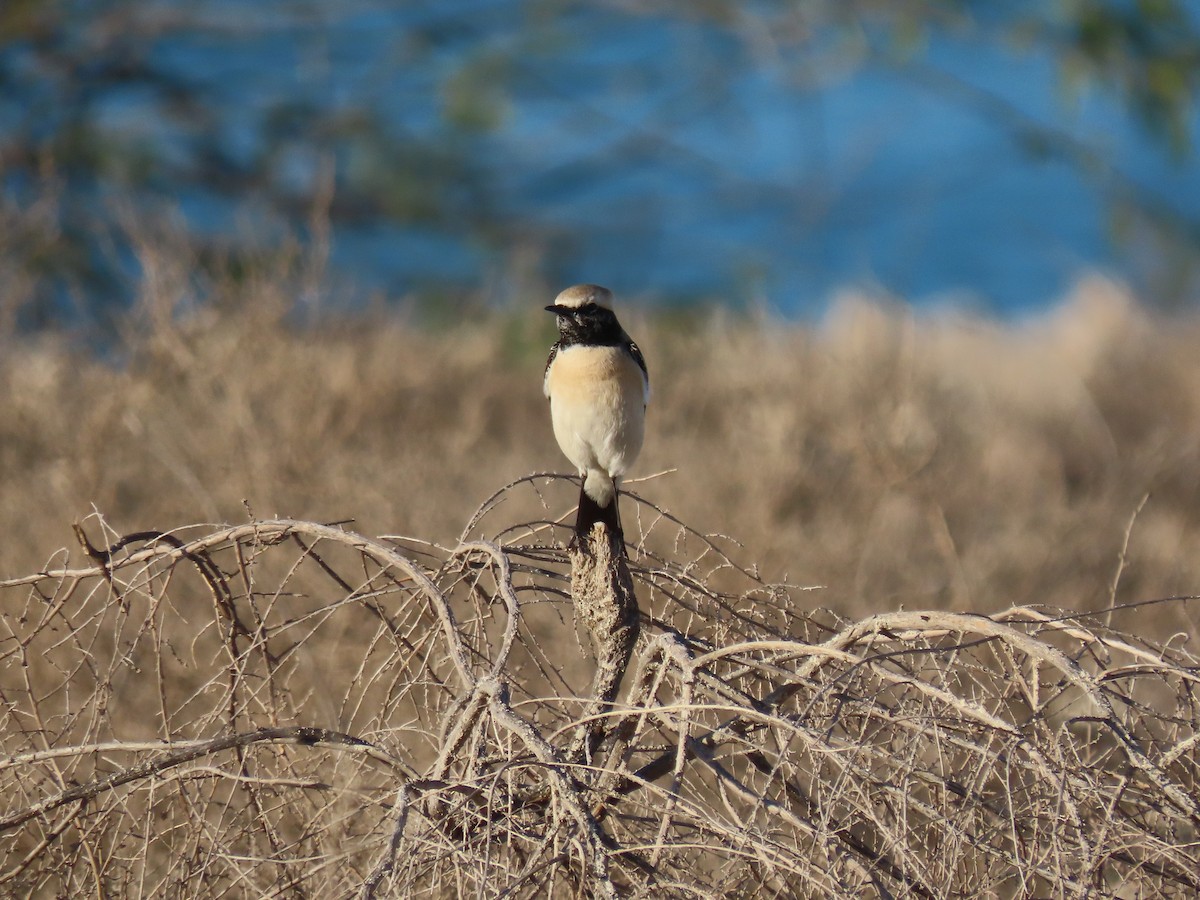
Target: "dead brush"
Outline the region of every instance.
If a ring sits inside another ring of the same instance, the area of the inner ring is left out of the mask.
[[[0,891],[14,895],[370,897],[455,896],[1186,897],[1200,893],[1200,661],[1176,640],[1161,646],[1110,629],[1098,618],[1020,606],[995,615],[894,611],[851,622],[812,607],[804,589],[768,584],[729,557],[727,540],[702,536],[639,497],[626,499],[629,565],[603,563],[617,594],[574,598],[563,525],[545,516],[540,492],[557,476],[528,476],[497,493],[471,521],[456,547],[442,548],[404,537],[367,538],[342,525],[280,519],[118,536],[96,515],[77,531],[88,558],[76,563],[55,555],[42,571],[0,583]],[[622,583],[635,595],[640,613],[620,604]]]

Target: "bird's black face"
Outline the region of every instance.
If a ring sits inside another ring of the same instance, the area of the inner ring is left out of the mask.
[[[545,309],[556,314],[561,341],[565,345],[576,344],[615,345],[621,342],[623,334],[620,324],[612,310],[591,301],[577,307],[558,305],[548,305]]]

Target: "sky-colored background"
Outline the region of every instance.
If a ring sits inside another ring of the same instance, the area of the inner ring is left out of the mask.
[[[1173,309],[1196,301],[1200,226],[1200,176],[1194,96],[1184,98],[1182,125],[1169,134],[1124,87],[1121,67],[1080,53],[1084,2],[1013,4],[1000,11],[974,3],[565,4],[516,0],[198,3],[55,0],[60,16],[40,31],[14,15],[0,50],[0,181],[9,207],[32,204],[44,189],[45,158],[55,157],[64,234],[91,248],[80,254],[82,292],[59,285],[39,302],[84,307],[123,302],[138,267],[119,239],[94,243],[131,203],[139,216],[177,215],[198,241],[223,248],[269,247],[291,233],[309,241],[312,210],[328,202],[332,240],[329,294],[335,303],[355,304],[369,294],[453,305],[466,296],[502,303],[579,280],[599,281],[645,302],[756,304],[797,316],[818,315],[841,287],[865,286],[926,306],[963,305],[1001,315],[1018,315],[1051,306],[1082,273],[1098,269],[1128,281],[1149,302]],[[1184,25],[1166,29],[1194,53],[1196,14],[1185,4],[1091,4],[1128,14],[1135,45],[1142,7],[1175,9]]]

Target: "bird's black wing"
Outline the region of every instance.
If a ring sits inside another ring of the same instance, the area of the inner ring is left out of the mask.
[[[551,347],[544,371],[543,380],[543,391],[545,396],[549,399],[548,381],[548,376],[550,368],[554,361],[561,347],[561,342],[555,342]]]
[[[647,382],[649,381],[648,369],[643,355],[640,349],[631,338],[626,345],[628,350],[641,369],[646,378]]]
[[[643,377],[643,399],[647,404],[650,396],[649,377],[647,366],[643,355],[640,349],[634,341],[626,336],[625,348],[641,370]]]

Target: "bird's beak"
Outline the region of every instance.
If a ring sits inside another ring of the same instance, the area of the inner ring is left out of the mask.
[[[553,304],[545,307],[545,311],[549,311],[561,316],[569,315],[571,311],[571,307]]]

